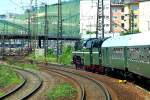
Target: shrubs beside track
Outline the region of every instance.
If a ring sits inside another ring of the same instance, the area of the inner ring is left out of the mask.
[[[71,65],[72,57],[72,52],[73,50],[71,46],[67,46],[63,47],[62,53],[63,54],[59,55],[58,62],[57,61],[57,57],[55,52],[53,51],[55,50],[49,49],[46,57],[46,59],[44,55],[42,56],[35,56],[34,53],[30,54],[27,58],[26,56],[27,59],[39,61],[44,62],[55,63],[56,64],[57,63],[65,65]]]

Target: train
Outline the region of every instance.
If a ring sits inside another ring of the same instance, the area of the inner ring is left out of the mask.
[[[113,72],[118,73],[119,73],[125,77],[126,78],[127,76],[131,76],[135,78],[146,79],[150,79],[150,33],[137,33],[139,34],[134,34],[122,36],[113,37],[103,38],[92,38],[88,39],[85,41],[80,41],[75,43],[75,48],[73,52],[73,62],[76,66],[88,71],[103,73]]]

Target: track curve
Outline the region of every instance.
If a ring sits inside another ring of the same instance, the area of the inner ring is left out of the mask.
[[[62,72],[59,72],[60,71],[54,70],[54,69],[50,69],[50,68],[46,69],[46,71],[47,71],[54,74],[56,74],[59,75],[60,77],[62,77],[70,81],[71,83],[75,85],[78,91],[78,100],[85,100],[85,89],[82,83],[79,82],[80,82],[71,76],[65,74],[65,73]],[[45,67],[44,70],[45,70]],[[43,68],[42,68],[43,69]]]
[[[47,69],[47,70],[51,70],[56,71],[60,73],[64,73],[64,74],[72,77],[77,80],[84,85],[85,90],[86,94],[84,100],[111,100],[111,97],[108,91],[104,86],[103,84],[87,76],[84,76],[78,73],[73,72],[66,70],[65,70],[61,68],[57,69],[59,68],[49,67],[43,67]]]
[[[18,89],[16,90],[12,93],[11,93],[1,99],[8,100],[21,100],[26,99],[30,97],[37,91],[38,91],[38,90],[42,85],[42,81],[38,75],[37,74],[30,71],[25,70],[16,68],[14,68],[15,71],[19,73],[24,77],[25,81],[24,85]]]

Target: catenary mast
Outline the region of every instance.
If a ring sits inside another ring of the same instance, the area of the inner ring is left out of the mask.
[[[97,39],[100,33],[101,35],[101,37],[104,38],[104,1],[102,0],[98,0],[97,7],[97,16],[96,29],[96,37]]]

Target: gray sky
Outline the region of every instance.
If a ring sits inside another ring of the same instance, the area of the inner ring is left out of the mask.
[[[30,1],[32,0],[1,0],[0,3],[0,14],[4,14],[8,12],[11,13],[9,12],[16,13],[23,13],[24,9],[25,9],[30,6]],[[39,5],[40,4],[43,2],[45,3],[52,4],[57,3],[58,0],[37,0]],[[68,0],[61,0],[64,1],[70,1]],[[34,3],[34,1],[36,0],[33,0],[33,5]]]

